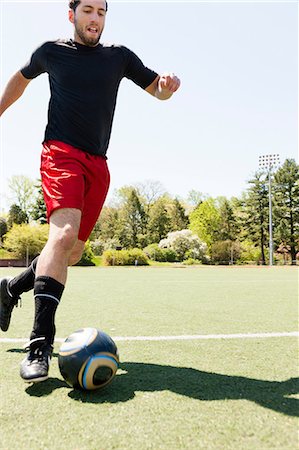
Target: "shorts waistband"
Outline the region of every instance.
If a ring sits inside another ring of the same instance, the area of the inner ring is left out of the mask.
[[[57,140],[47,140],[42,143],[43,146],[51,147],[49,146],[56,146],[58,149],[68,151],[78,151],[91,156],[94,157],[98,157],[107,160],[107,157],[103,155],[92,153],[80,148],[74,146],[65,142]]]

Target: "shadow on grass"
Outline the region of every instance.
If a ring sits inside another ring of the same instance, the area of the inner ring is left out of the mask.
[[[37,397],[41,397],[46,396],[50,394],[55,390],[61,388],[69,388],[70,390],[70,386],[63,380],[56,378],[49,378],[45,381],[33,384],[30,384],[25,390],[25,392],[31,396]]]
[[[111,385],[102,390],[91,392],[73,390],[68,394],[72,399],[87,403],[108,403],[124,402],[134,398],[136,391],[147,392],[152,392],[168,390],[190,398],[207,401],[247,399],[265,407],[290,416],[299,416],[299,401],[293,398],[287,398],[288,395],[299,393],[299,379],[295,378],[280,382],[266,381],[236,376],[225,375],[200,371],[190,368],[167,366],[151,364],[129,362],[121,364],[121,369],[127,372],[117,376]]]
[[[299,400],[287,396],[299,393],[299,378],[294,378],[284,381],[267,381],[237,376],[233,376],[200,371],[192,368],[178,367],[162,365],[132,362],[121,363],[120,368],[123,372],[116,376],[111,385],[101,390],[89,391],[71,390],[68,395],[71,399],[85,403],[91,403],[95,404],[125,402],[134,398],[136,391],[145,392],[170,391],[191,398],[203,401],[232,400],[249,400],[264,407],[286,415],[299,417]],[[30,385],[25,392],[31,396],[40,397],[49,395],[55,390],[61,388],[72,388],[64,381],[57,378],[50,378],[43,382]],[[10,352],[19,352],[19,350],[11,349]]]

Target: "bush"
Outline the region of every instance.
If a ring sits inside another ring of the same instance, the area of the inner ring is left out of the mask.
[[[164,262],[174,262],[178,259],[177,258],[176,252],[171,249],[164,248],[160,248],[158,244],[154,243],[155,244],[150,244],[150,245],[143,249],[144,253],[153,261]]]
[[[97,240],[91,242],[91,248],[95,256],[101,256],[103,254],[104,248],[104,243],[101,239],[97,239]]]
[[[163,248],[165,249],[162,249],[165,256],[165,261],[170,262],[174,262],[178,260],[177,254],[173,249],[167,248]]]
[[[148,259],[146,254],[141,250],[136,248],[129,250],[108,250],[103,253],[103,264],[107,266],[117,266],[138,265],[148,265]]]
[[[48,225],[34,225],[24,224],[18,225],[14,224],[10,230],[5,234],[4,248],[9,251],[13,252],[17,258],[25,259],[27,255],[31,259],[40,253],[48,239],[48,232],[49,228]]]
[[[185,265],[198,265],[203,263],[199,260],[191,258],[189,258],[183,261],[184,266]]]
[[[160,248],[169,249],[175,252],[179,261],[182,261],[192,255],[195,259],[204,260],[207,250],[207,246],[204,242],[200,240],[198,236],[193,234],[190,230],[179,230],[181,231],[172,232],[168,233],[167,238],[160,241],[159,246]]]
[[[134,249],[128,250],[129,258],[129,264],[132,265],[149,265],[147,255],[141,250],[136,248]]]
[[[115,249],[118,247],[120,247],[120,243],[118,239],[114,238],[112,238],[105,240],[98,238],[97,240],[93,241],[91,241],[91,247],[93,251],[96,256],[100,256],[102,255],[104,251],[108,250]]]
[[[165,261],[164,256],[162,249],[159,248],[158,244],[154,243],[149,245],[143,249],[144,252],[148,257],[149,258],[154,261],[164,262]]]
[[[240,255],[238,261],[239,264],[246,263],[246,262],[259,264],[259,262],[261,259],[261,253],[260,248],[256,247],[254,243],[248,240],[246,240],[241,243],[241,250]]]
[[[219,264],[228,264],[234,262],[239,259],[241,251],[240,248],[240,243],[229,240],[223,241],[217,241],[211,245],[211,258],[214,263]]]

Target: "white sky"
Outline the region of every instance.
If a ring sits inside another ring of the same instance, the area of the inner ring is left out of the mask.
[[[103,40],[127,45],[151,68],[158,72],[173,71],[182,79],[181,90],[169,101],[159,102],[126,79],[121,84],[108,156],[111,175],[110,197],[115,188],[147,180],[159,180],[172,196],[186,197],[191,188],[212,195],[239,196],[247,187],[246,182],[258,168],[258,155],[278,152],[282,158],[297,158],[298,138],[298,1],[268,2],[226,2],[114,1],[110,0]],[[0,34],[1,92],[12,74],[26,62],[35,48],[45,41],[72,37],[72,28],[67,19],[67,1],[20,1],[0,0]],[[1,117],[0,183],[1,199],[0,210],[7,207],[7,180],[13,175],[23,174],[35,178],[39,178],[39,158],[45,125],[49,95],[47,75],[42,75],[30,83],[23,97]]]

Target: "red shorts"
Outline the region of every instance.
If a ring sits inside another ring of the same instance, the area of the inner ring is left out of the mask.
[[[100,156],[87,153],[72,146],[59,141],[48,141],[43,144],[40,169],[41,175],[43,192],[47,210],[47,217],[49,218],[54,210],[64,208],[73,208],[80,209],[82,213],[80,228],[78,238],[83,241],[87,240],[97,220],[103,206],[108,191],[110,180],[110,176],[107,164],[106,159]]]

